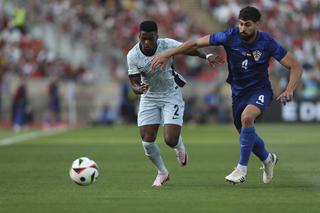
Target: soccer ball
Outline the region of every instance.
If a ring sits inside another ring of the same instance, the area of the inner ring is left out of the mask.
[[[98,167],[96,163],[92,160],[86,157],[81,157],[73,161],[72,165],[69,171],[69,175],[72,180],[77,184],[82,186],[86,186],[91,184],[95,182],[96,181],[99,174]]]

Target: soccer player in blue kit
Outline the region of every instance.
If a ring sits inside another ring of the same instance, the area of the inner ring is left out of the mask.
[[[152,61],[152,66],[154,70],[159,64],[162,68],[167,62],[168,58],[178,54],[183,54],[195,49],[212,45],[222,45],[226,51],[229,74],[226,81],[231,85],[232,93],[232,105],[234,124],[240,134],[240,159],[235,169],[230,174],[225,177],[225,180],[235,184],[244,182],[246,179],[248,162],[252,151],[262,162],[263,166],[263,183],[269,183],[272,181],[274,168],[278,160],[278,155],[267,151],[264,141],[258,135],[254,127],[254,123],[257,117],[262,114],[273,99],[273,94],[268,74],[268,64],[271,57],[275,58],[281,64],[290,71],[289,81],[285,90],[276,98],[284,104],[292,100],[294,91],[296,88],[302,73],[300,65],[294,56],[275,41],[268,33],[264,32],[258,31],[261,14],[259,10],[254,7],[248,6],[240,10],[239,17],[239,26],[222,32],[213,33],[198,39],[187,41],[181,45],[155,56]],[[210,61],[214,58],[212,54],[208,54],[206,58]]]

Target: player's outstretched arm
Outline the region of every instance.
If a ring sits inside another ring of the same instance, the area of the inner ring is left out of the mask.
[[[161,68],[162,70],[165,66],[169,58],[176,55],[183,54],[187,55],[188,54],[194,51],[199,48],[209,46],[210,44],[209,39],[210,35],[208,35],[201,38],[193,40],[189,40],[180,45],[176,47],[156,55],[154,57],[151,61],[152,68],[154,71],[159,64]]]
[[[129,77],[131,84],[132,90],[133,90],[135,94],[139,94],[139,95],[147,92],[148,88],[148,85],[143,83],[141,83],[141,78],[140,74],[132,74],[134,75],[129,75]]]
[[[291,101],[293,97],[293,93],[295,90],[301,77],[302,73],[301,67],[299,63],[292,53],[288,52],[283,58],[280,62],[280,63],[290,71],[290,75],[288,84],[285,91],[282,94],[281,92],[280,96],[276,99],[281,101],[284,106],[286,103]]]
[[[214,53],[205,49],[200,48],[195,50],[194,50],[187,53],[184,55],[193,56],[197,56],[208,61],[210,65],[210,66],[215,67],[215,65],[219,64],[223,64],[225,63],[225,59],[221,56]]]

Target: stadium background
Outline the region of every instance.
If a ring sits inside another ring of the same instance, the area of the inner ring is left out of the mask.
[[[303,0],[299,1],[287,0],[276,1],[268,0],[251,1],[247,0],[230,1],[208,0],[197,1],[189,0],[181,1],[157,0],[87,0],[83,1],[69,0],[41,0],[19,1],[0,0],[0,27],[1,33],[0,44],[1,96],[1,120],[3,125],[10,125],[10,116],[13,96],[22,75],[26,77],[30,120],[29,125],[45,125],[48,108],[48,94],[47,89],[50,75],[58,75],[60,79],[60,89],[59,93],[62,105],[62,120],[64,124],[112,124],[135,123],[138,98],[131,91],[128,84],[126,61],[126,53],[137,41],[139,23],[146,18],[158,21],[160,36],[173,38],[181,41],[202,36],[237,24],[238,11],[244,5],[252,3],[260,8],[263,14],[261,30],[268,31],[284,46],[295,54],[304,70],[302,81],[295,95],[295,102],[284,108],[274,103],[265,121],[295,121],[316,122],[320,121],[320,12],[319,0]],[[187,79],[189,83],[182,91],[186,102],[185,123],[225,123],[231,121],[230,106],[230,88],[225,82],[227,73],[226,65],[212,68],[201,59],[191,57],[177,56],[175,66]],[[276,61],[270,61],[270,75],[275,94],[279,94],[284,88],[288,79],[288,73]],[[224,55],[219,47],[212,50]]]

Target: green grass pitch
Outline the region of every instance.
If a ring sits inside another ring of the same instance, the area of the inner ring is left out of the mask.
[[[247,213],[256,212],[298,212],[320,212],[320,124],[308,125],[288,124],[262,125],[256,125],[257,132],[265,139],[268,150],[275,152],[279,155],[280,160],[275,170],[275,178],[272,183],[267,185],[262,183],[262,171],[259,170],[260,164],[256,156],[251,156],[247,180],[244,184],[232,185],[224,182],[224,177],[232,171],[237,162],[239,155],[238,135],[232,125],[190,126],[183,127],[183,138],[189,153],[190,160],[187,168],[182,168],[177,164],[174,152],[164,144],[161,129],[157,140],[166,165],[170,172],[171,179],[164,188],[152,188],[151,185],[156,175],[156,171],[144,155],[138,132],[138,127],[134,126],[107,127],[76,129],[52,136],[44,137],[0,147],[0,212],[7,213],[23,212],[38,213],[96,212],[115,213],[154,213],[161,212],[165,213],[174,212],[192,213],[227,212]],[[96,183],[87,187],[78,186],[69,179],[68,170],[73,160],[82,156],[87,156],[95,160],[100,168],[100,175]],[[0,139],[12,136],[12,132],[0,129]]]

